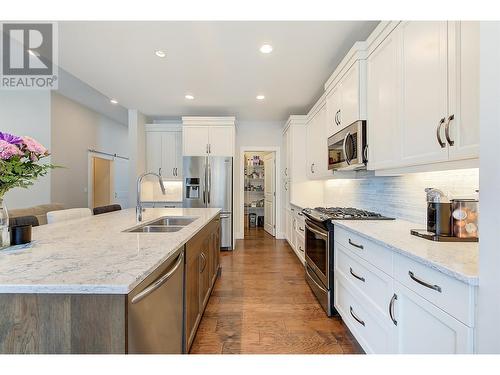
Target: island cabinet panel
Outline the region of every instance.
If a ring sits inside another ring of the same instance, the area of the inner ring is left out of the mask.
[[[196,335],[197,329],[204,311],[209,299],[215,283],[220,266],[219,260],[220,244],[220,220],[218,216],[186,244],[186,263],[185,280],[186,284],[185,303],[185,351],[188,352]]]
[[[0,354],[96,354],[103,353],[122,354],[126,352],[126,295],[89,295],[47,294],[0,294]]]

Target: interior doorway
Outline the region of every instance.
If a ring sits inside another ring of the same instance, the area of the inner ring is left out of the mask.
[[[88,158],[88,207],[91,208],[113,204],[118,204],[123,208],[127,208],[129,199],[128,195],[128,160],[127,158],[90,150],[89,149]]]
[[[112,161],[98,157],[93,157],[93,201],[92,208],[111,204],[111,199],[113,187],[112,188],[111,165]]]
[[[276,236],[276,153],[273,151],[248,151],[244,153],[244,183],[243,187],[244,193],[244,238],[260,236],[265,232],[272,236]]]

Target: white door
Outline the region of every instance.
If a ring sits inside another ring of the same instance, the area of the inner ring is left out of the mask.
[[[400,113],[401,105],[400,74],[401,70],[400,45],[400,30],[396,29],[376,48],[368,58],[367,65],[368,87],[368,95],[367,100],[369,121],[368,132],[369,148],[368,169],[372,170],[396,167],[401,163],[401,129]]]
[[[146,133],[146,156],[147,172],[153,172],[158,173],[162,165],[162,133],[160,132],[151,131]]]
[[[340,84],[337,84],[328,95],[326,99],[327,114],[326,123],[326,136],[327,138],[331,136],[341,130],[340,121],[340,115],[339,117],[341,111],[340,106],[341,101],[340,92]]]
[[[346,73],[341,82],[341,110],[339,114],[340,124],[338,128],[340,130],[350,125],[354,122],[360,119],[360,87],[359,89],[360,81],[360,76],[359,61],[357,61]]]
[[[264,156],[264,172],[265,176],[264,187],[264,228],[267,232],[273,236],[275,236],[275,223],[276,219],[275,208],[275,190],[276,184],[275,180],[276,176],[275,167],[275,153],[273,152],[269,154]]]
[[[402,100],[402,157],[405,165],[413,165],[444,161],[448,160],[448,150],[445,141],[443,124],[447,116],[447,21],[410,21],[401,23],[402,43]]]
[[[234,126],[209,126],[209,150],[211,156],[223,156],[232,157],[234,152]]]
[[[183,146],[183,156],[206,156],[208,151],[209,135],[209,126],[183,126],[183,132],[182,136]]]
[[[176,132],[175,135],[175,159],[176,161],[174,166],[175,168],[175,174],[174,178],[177,179],[182,180],[183,167],[182,142],[182,132]]]
[[[461,21],[459,22],[449,22],[449,109],[446,127],[448,128],[448,138],[450,160],[456,160],[479,157],[479,55],[479,21]]]
[[[112,164],[113,182],[113,186],[114,194],[113,192],[112,202],[115,204],[120,204],[122,208],[128,208],[129,204],[129,161],[126,159],[118,158],[114,158]]]
[[[459,354],[472,353],[472,329],[466,326],[431,303],[399,283],[394,283],[396,299],[392,311],[397,325],[393,325],[394,333],[394,352],[404,354]]]

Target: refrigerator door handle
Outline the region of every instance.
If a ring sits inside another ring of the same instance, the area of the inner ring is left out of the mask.
[[[208,184],[208,205],[210,205],[211,201],[211,170],[210,161],[208,158],[208,180],[207,178]]]

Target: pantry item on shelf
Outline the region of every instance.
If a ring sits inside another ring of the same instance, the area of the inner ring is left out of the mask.
[[[479,212],[478,208],[479,204],[477,199],[469,197],[462,197],[460,198],[455,198],[451,200],[452,208],[452,227],[454,236],[460,238],[479,238],[479,233],[478,222]]]

